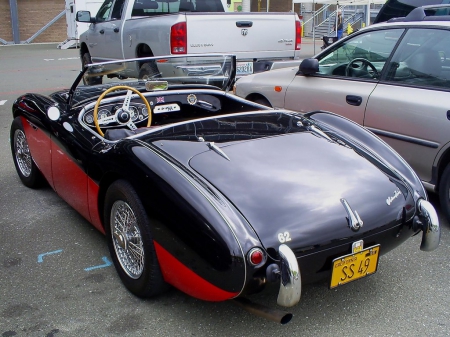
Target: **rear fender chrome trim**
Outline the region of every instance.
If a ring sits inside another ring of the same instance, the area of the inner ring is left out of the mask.
[[[438,247],[440,240],[441,233],[438,216],[434,208],[431,203],[424,199],[419,199],[417,203],[419,213],[418,215],[422,224],[422,232],[423,230],[422,240],[420,248],[423,251],[433,251]]]
[[[291,307],[295,305],[300,301],[301,291],[301,275],[296,256],[292,251],[287,245],[283,244],[279,246],[280,264],[280,287],[278,296],[277,301],[278,305],[286,307]]]

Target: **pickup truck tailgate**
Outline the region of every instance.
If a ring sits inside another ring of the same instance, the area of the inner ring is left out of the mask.
[[[249,13],[186,13],[188,53],[232,53],[236,55],[238,60],[243,60],[273,58],[293,58],[295,51],[295,28],[296,14],[286,15],[288,13],[256,13],[252,12],[250,16]]]

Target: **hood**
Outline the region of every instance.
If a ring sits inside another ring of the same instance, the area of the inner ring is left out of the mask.
[[[258,139],[221,147],[228,160],[213,150],[196,155],[190,161],[190,166],[217,188],[238,208],[259,236],[266,248],[279,246],[281,240],[290,238],[292,248],[305,248],[318,244],[317,240],[320,236],[323,246],[335,240],[344,240],[381,227],[397,225],[401,221],[404,207],[412,207],[414,203],[406,188],[359,155],[351,148],[327,141],[307,132]],[[342,199],[346,201],[353,211],[357,212],[364,224],[357,232],[349,227],[347,219],[349,215],[344,207]]]

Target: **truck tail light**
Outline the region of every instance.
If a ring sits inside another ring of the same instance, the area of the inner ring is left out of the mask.
[[[295,50],[300,50],[301,48],[301,42],[302,30],[302,26],[300,21],[296,21],[296,27],[295,32],[296,30],[295,37]]]
[[[187,52],[187,31],[186,22],[181,22],[176,24],[171,27],[171,37],[170,35],[171,52],[173,54],[186,54]]]

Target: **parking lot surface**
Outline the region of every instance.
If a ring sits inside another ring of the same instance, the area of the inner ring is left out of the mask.
[[[26,92],[48,93],[70,86],[80,68],[78,50],[58,50],[55,45],[0,46],[0,308],[0,336],[278,336],[450,336],[450,240],[450,226],[441,215],[442,237],[440,246],[435,252],[427,253],[419,250],[421,235],[414,237],[398,248],[381,257],[377,274],[330,291],[325,283],[304,286],[300,304],[291,309],[294,317],[289,324],[282,326],[247,313],[230,301],[218,303],[202,302],[173,289],[156,298],[144,300],[134,297],[122,285],[111,263],[105,238],[48,187],[33,191],[22,185],[15,171],[10,151],[9,131],[12,120],[11,107],[15,98]],[[276,307],[277,286],[266,292],[253,296],[252,301],[271,307]],[[312,44],[304,43],[305,57],[312,55]],[[431,194],[431,200],[440,212],[436,197]]]

